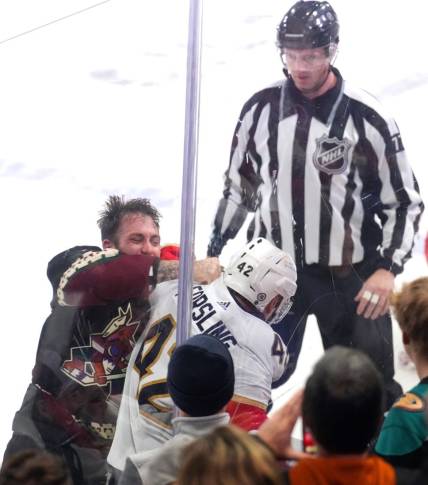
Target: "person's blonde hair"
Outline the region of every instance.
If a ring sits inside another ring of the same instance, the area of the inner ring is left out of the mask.
[[[181,466],[176,485],[278,485],[283,483],[281,471],[271,451],[263,444],[246,432],[232,426],[218,427],[212,432],[194,441],[183,450]]]
[[[419,354],[428,358],[428,277],[421,277],[411,282],[404,284],[401,290],[393,295],[391,304],[395,316],[402,331],[406,333],[414,350]]]

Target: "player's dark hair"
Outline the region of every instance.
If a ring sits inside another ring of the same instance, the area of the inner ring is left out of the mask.
[[[149,199],[145,198],[135,198],[126,201],[124,196],[110,195],[105,204],[105,208],[100,213],[100,217],[97,222],[101,232],[101,240],[108,239],[116,243],[118,242],[115,240],[120,223],[124,215],[131,214],[142,214],[151,217],[157,228],[159,228],[159,220],[161,216],[159,212],[151,203]]]
[[[369,443],[375,435],[379,428],[383,412],[384,394],[383,383],[380,374],[368,356],[357,350],[337,346],[328,350],[316,365],[313,372],[306,382],[302,408],[303,419],[311,430],[316,441],[330,454],[360,454],[366,451]]]
[[[15,454],[5,461],[0,472],[0,485],[72,485],[68,470],[63,460],[58,456],[49,453],[43,450],[33,449],[28,449]]]

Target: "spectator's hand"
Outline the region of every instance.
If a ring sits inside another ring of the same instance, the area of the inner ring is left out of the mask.
[[[383,269],[378,269],[365,281],[361,289],[355,298],[355,301],[358,302],[357,311],[357,315],[362,315],[367,318],[375,319],[385,314],[389,308],[391,294],[394,288],[394,275],[390,271]]]
[[[219,260],[217,257],[208,257],[208,258],[201,260],[194,261],[193,270],[193,279],[198,282],[202,284],[207,284],[213,281],[219,277],[221,273],[221,268]]]
[[[301,413],[301,408],[303,397],[303,390],[298,390],[288,402],[275,412],[261,425],[257,432],[257,434],[273,451],[278,458],[283,458],[295,460],[310,457],[310,455],[293,449],[291,445],[291,434],[297,420]]]

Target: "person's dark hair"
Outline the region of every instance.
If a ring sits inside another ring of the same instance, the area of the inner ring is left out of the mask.
[[[4,462],[0,474],[0,485],[72,485],[68,470],[63,460],[59,457],[43,450],[33,449],[29,449],[16,453]]]
[[[383,411],[384,392],[382,379],[380,374],[368,356],[357,350],[336,346],[326,351],[325,355],[319,360],[306,383],[303,400],[302,411],[303,420],[310,428],[316,441],[330,454],[359,454],[365,452],[369,443],[375,435],[379,428]]]
[[[155,225],[159,228],[159,220],[161,216],[159,212],[151,203],[149,199],[145,198],[138,198],[130,199],[126,201],[124,196],[110,195],[105,204],[105,208],[100,213],[100,217],[97,222],[101,232],[101,240],[108,239],[116,243],[115,238],[121,221],[124,215],[131,214],[142,214],[151,217]]]

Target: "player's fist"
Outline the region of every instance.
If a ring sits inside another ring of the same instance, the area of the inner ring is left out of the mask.
[[[198,260],[194,262],[193,271],[193,279],[198,282],[202,284],[207,284],[213,281],[219,277],[221,273],[221,268],[219,260],[217,257],[209,257],[202,260]]]

